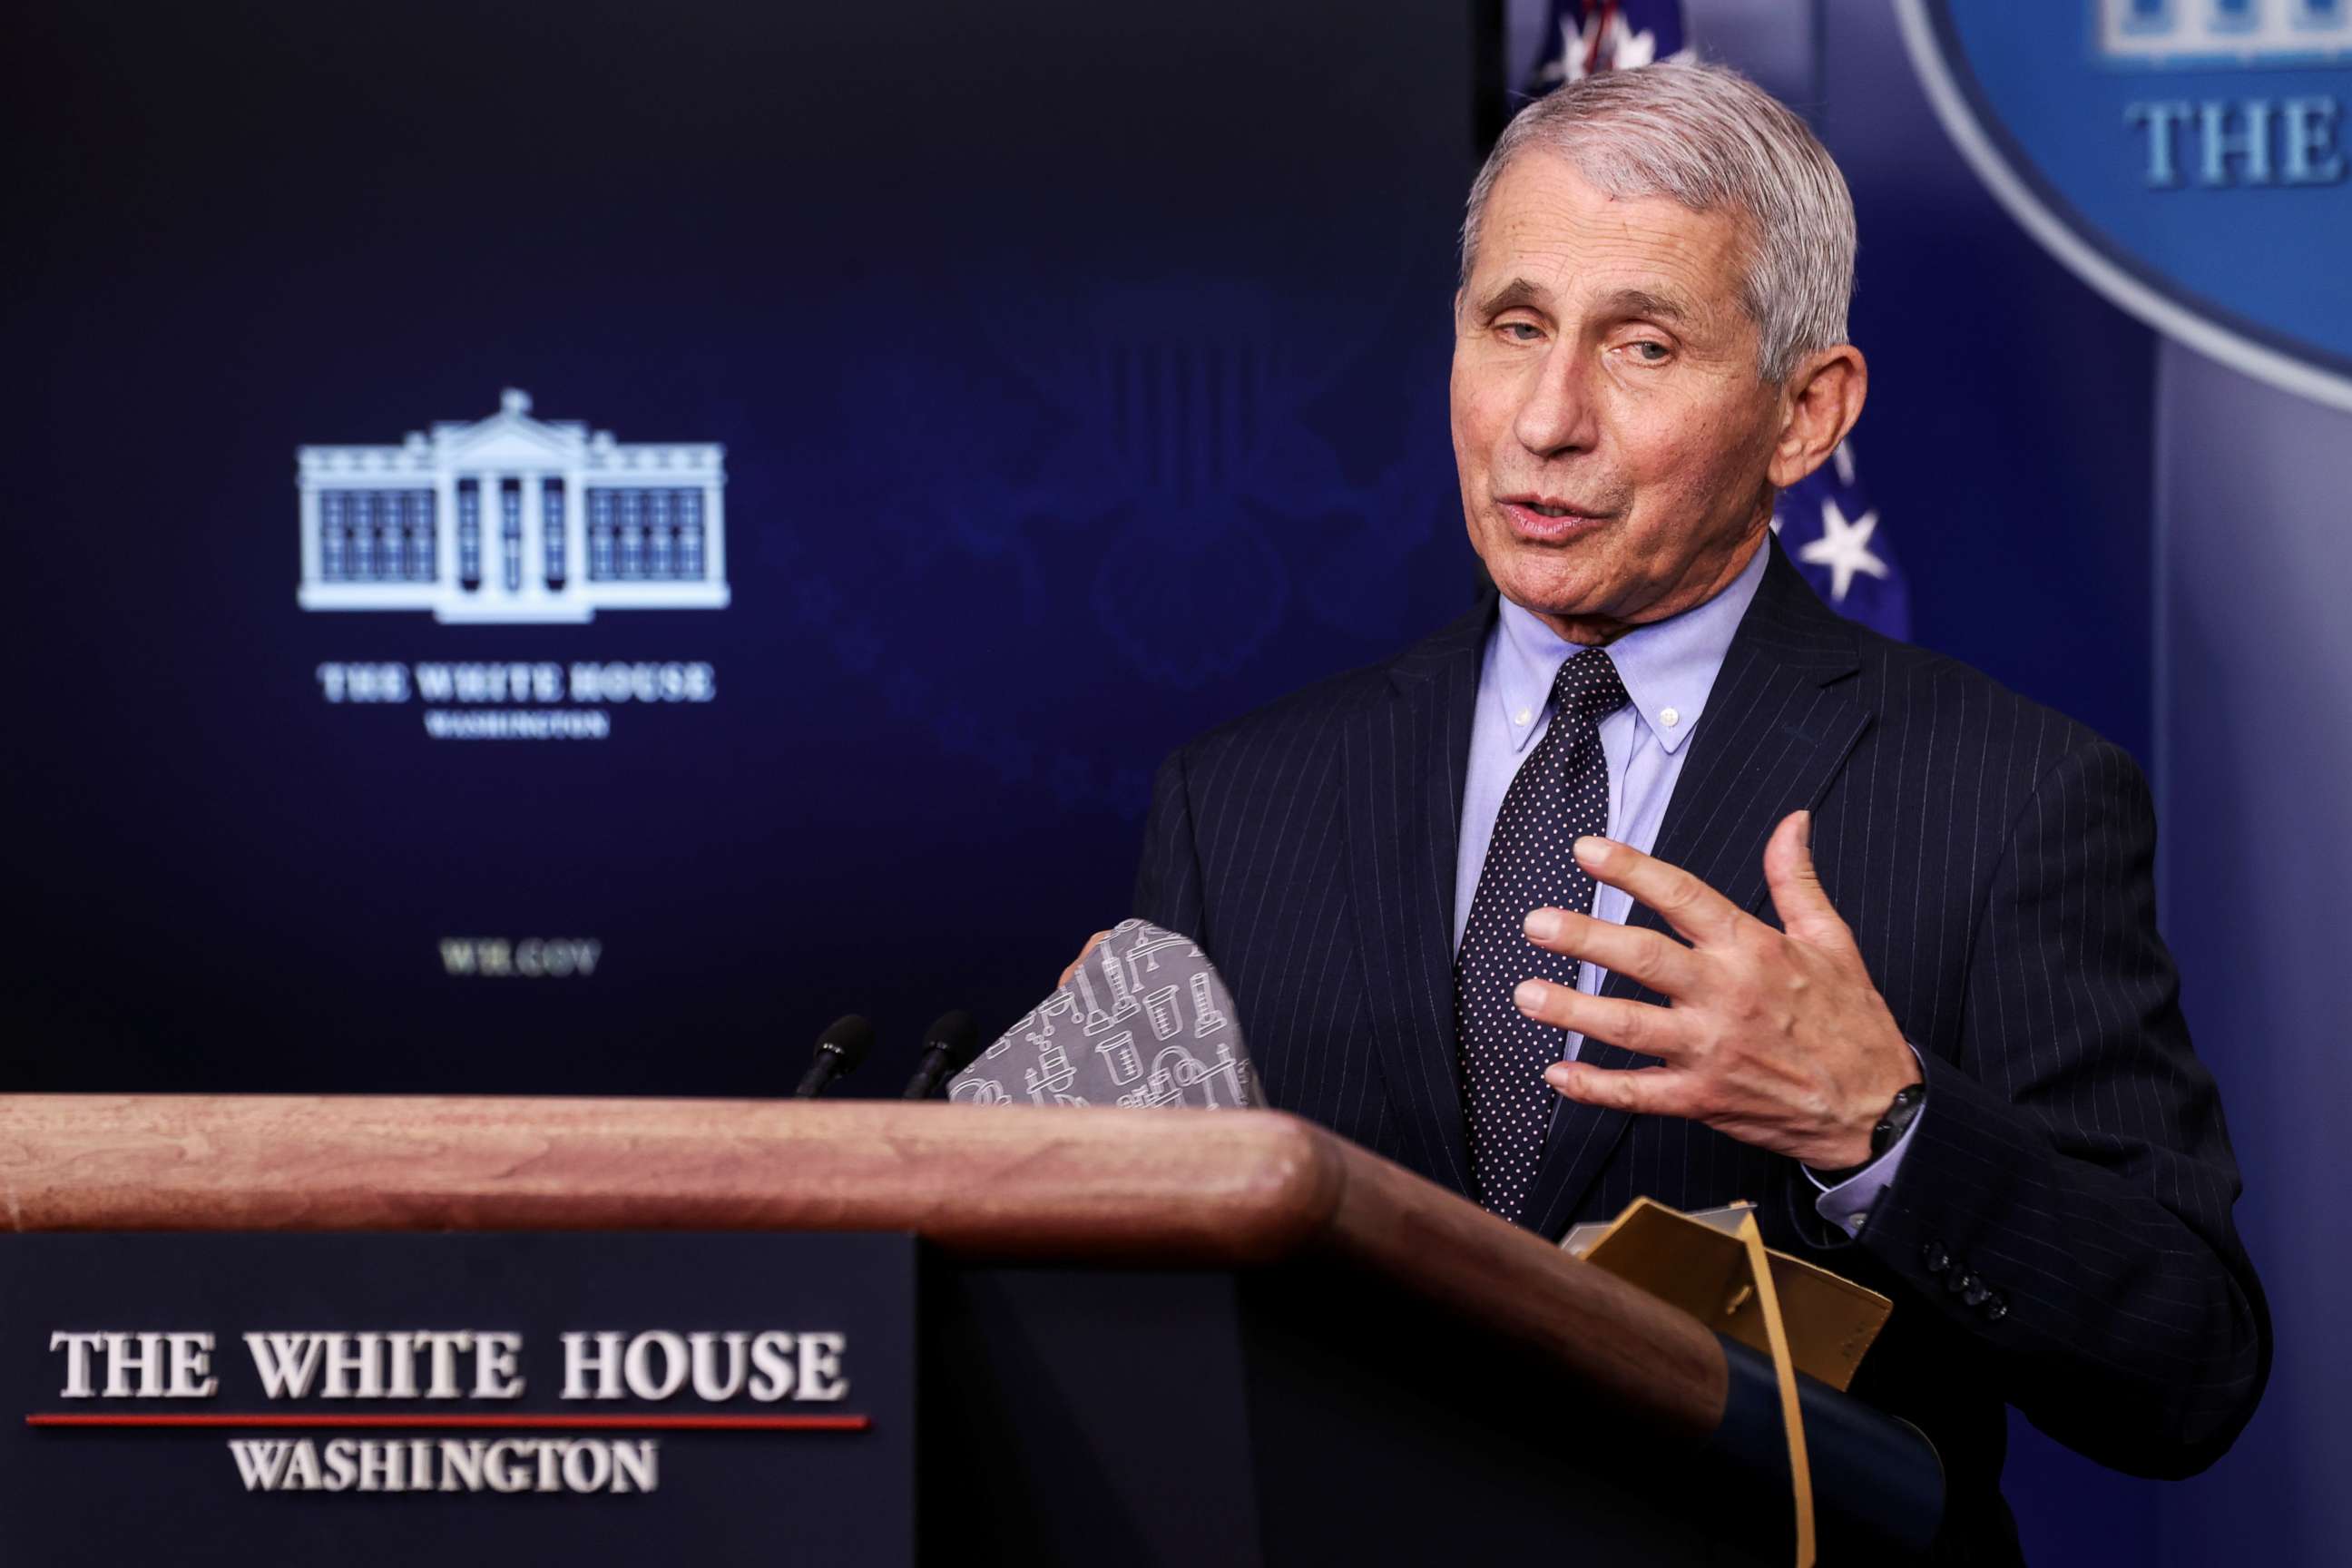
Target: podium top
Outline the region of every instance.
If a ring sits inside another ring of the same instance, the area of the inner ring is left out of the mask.
[[[1596,1393],[1669,1427],[1702,1436],[1717,1429],[1728,1394],[1726,1356],[1715,1335],[1695,1320],[1370,1152],[1283,1112],[971,1108],[937,1102],[421,1097],[0,1095],[0,1187],[12,1230],[730,1229],[909,1231],[967,1260],[1253,1268],[1318,1257],[1361,1268],[1549,1356]]]

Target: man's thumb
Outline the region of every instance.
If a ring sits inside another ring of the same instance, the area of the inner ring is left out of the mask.
[[[1790,935],[1821,946],[1851,947],[1851,933],[1821,886],[1811,852],[1811,820],[1810,812],[1799,811],[1780,821],[1765,849],[1764,868],[1774,906],[1784,930]]]

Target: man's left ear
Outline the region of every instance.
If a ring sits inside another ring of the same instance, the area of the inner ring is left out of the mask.
[[[1801,481],[1825,461],[1858,420],[1866,397],[1868,374],[1864,354],[1851,344],[1843,344],[1805,356],[1790,374],[1782,390],[1782,426],[1768,472],[1773,487],[1784,489]]]

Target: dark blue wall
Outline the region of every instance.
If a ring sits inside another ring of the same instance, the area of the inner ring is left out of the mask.
[[[2147,763],[2151,735],[2149,646],[2153,334],[2091,293],[2011,221],[1963,163],[1928,106],[1884,4],[1827,5],[1816,126],[1846,173],[1856,200],[1862,252],[1851,331],[1871,363],[1871,398],[1854,439],[1867,479],[1914,583],[1914,640],[1960,658],[2021,691],[2088,723]]]
[[[142,14],[52,7],[6,65],[16,221],[7,293],[15,525],[31,542],[35,586],[11,631],[31,669],[16,718],[20,870],[37,910],[17,1084],[61,1088],[764,1091],[783,1082],[826,1017],[858,1007],[886,1030],[870,1083],[904,1072],[925,1019],[961,1003],[1002,1024],[1035,999],[1087,932],[1123,916],[1151,767],[1188,734],[1450,617],[1469,591],[1443,413],[1454,210],[1473,162],[1472,19],[1255,1],[1157,11],[1093,5],[418,7],[376,16],[296,4]],[[494,410],[501,386],[528,388],[539,412],[642,438],[725,442],[731,609],[605,614],[587,627],[442,626],[422,615],[298,611],[294,448],[370,441]],[[434,742],[408,707],[330,706],[312,673],[321,661],[703,659],[718,669],[709,706],[618,710],[604,742]],[[604,953],[592,981],[446,978],[437,942],[457,936],[593,936]]]
[[[2336,1346],[2327,1304],[2344,1291],[2343,1113],[2348,1101],[2327,933],[2352,863],[2338,783],[2352,745],[2342,693],[2352,662],[2345,634],[2347,420],[2161,342],[2042,251],[1983,188],[1937,121],[1901,45],[1892,8],[1874,0],[1825,0],[1819,123],[1856,191],[1864,250],[1853,332],[1874,365],[1873,400],[1856,441],[1914,577],[1916,637],[2098,728],[2138,756],[2158,790],[2166,845],[2158,869],[2167,931],[2181,955],[2184,1010],[2221,1089],[2247,1185],[2238,1221],[2273,1298],[2277,1356],[2266,1401],[2234,1449],[2206,1475],[2179,1485],[2133,1480],[2084,1461],[2015,1418],[2004,1486],[2035,1563],[2322,1563],[2352,1553],[2352,1509],[2340,1484],[2352,1364]],[[2072,48],[2071,16],[2018,48]]]

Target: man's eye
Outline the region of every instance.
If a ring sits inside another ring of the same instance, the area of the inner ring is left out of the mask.
[[[1540,341],[1542,334],[1540,329],[1532,323],[1522,321],[1512,321],[1500,324],[1499,331],[1510,341],[1520,342],[1532,342]]]
[[[1662,363],[1671,357],[1671,351],[1667,346],[1655,341],[1643,340],[1630,345],[1636,359],[1642,363],[1653,364]]]

